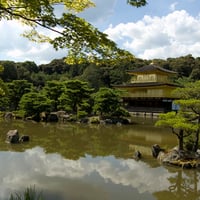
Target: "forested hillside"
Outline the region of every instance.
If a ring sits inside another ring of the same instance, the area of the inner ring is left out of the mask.
[[[43,64],[38,66],[33,62],[29,61],[24,62],[0,61],[0,63],[4,68],[3,72],[0,74],[0,78],[5,82],[11,82],[14,80],[27,80],[35,86],[43,87],[46,81],[53,80],[62,80],[77,79],[88,82],[90,86],[96,89],[103,86],[109,87],[113,84],[119,84],[128,82],[130,78],[126,71],[141,67],[148,64],[153,63],[161,67],[172,70],[177,72],[176,80],[179,79],[185,79],[193,81],[200,79],[200,58],[195,58],[190,55],[176,58],[169,58],[165,60],[159,59],[152,60],[148,60],[136,59],[130,63],[125,61],[117,63],[111,66],[106,64],[102,65],[98,65],[87,63],[88,64],[73,65],[69,65],[64,62],[64,59],[56,59],[47,64]]]

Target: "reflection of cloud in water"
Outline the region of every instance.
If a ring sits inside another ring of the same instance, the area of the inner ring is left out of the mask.
[[[62,157],[58,154],[46,154],[42,148],[38,147],[28,150],[23,153],[13,152],[0,152],[0,199],[7,197],[9,190],[15,191],[25,187],[29,187],[31,185],[36,185],[36,187],[47,188],[55,188],[56,180],[60,186],[56,185],[61,191],[62,187],[62,181],[69,178],[68,183],[73,183],[80,186],[79,188],[85,188],[84,190],[90,189],[88,185],[92,187],[88,179],[84,183],[83,177],[89,177],[95,173],[100,175],[104,183],[110,182],[114,184],[119,184],[137,189],[139,193],[143,193],[147,192],[151,193],[166,189],[170,184],[168,180],[170,173],[165,169],[161,167],[159,168],[150,168],[147,164],[130,159],[126,160],[118,160],[111,156],[102,158],[102,157],[93,158],[89,156],[87,156],[76,161],[74,160],[69,160]]]
[[[125,160],[120,162],[119,165],[123,166],[123,168],[118,167],[114,168],[111,163],[107,163],[108,167],[107,168],[99,167],[96,170],[100,173],[103,178],[107,178],[111,180],[114,184],[130,185],[133,187],[138,189],[140,193],[146,192],[150,192],[153,193],[153,192],[162,190],[166,189],[170,185],[168,180],[167,178],[171,175],[163,168],[149,168],[149,166],[142,162],[137,162],[134,160],[132,160],[128,159],[130,160]]]

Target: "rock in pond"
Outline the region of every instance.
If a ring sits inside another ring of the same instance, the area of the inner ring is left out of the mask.
[[[14,129],[16,130],[9,130],[7,133],[6,142],[11,143],[18,143],[19,141],[19,135],[18,130]]]
[[[137,150],[134,155],[134,157],[136,160],[140,160],[142,157],[142,156],[141,152]]]
[[[18,130],[16,129],[12,130],[9,130],[7,133],[6,142],[9,143],[16,144],[22,142],[26,142],[30,140],[29,136],[27,135],[22,135],[20,138]]]
[[[30,139],[28,135],[23,135],[19,138],[19,142],[28,142]]]

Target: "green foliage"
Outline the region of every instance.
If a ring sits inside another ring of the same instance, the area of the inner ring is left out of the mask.
[[[89,106],[90,108],[91,106],[89,102],[91,93],[92,93],[93,89],[89,88],[87,82],[85,82],[78,80],[69,80],[64,83],[65,87],[65,89],[64,91],[59,98],[60,104],[59,108],[62,109],[72,112],[76,114],[80,111],[87,111]]]
[[[179,130],[184,130],[185,132],[185,138],[193,132],[197,130],[198,126],[195,124],[190,123],[190,121],[182,115],[182,113],[178,112],[180,113],[172,112],[167,112],[169,113],[161,114],[159,115],[159,119],[156,123],[155,125],[157,126],[161,126],[170,127],[173,131],[174,134],[179,135]]]
[[[156,125],[161,126],[166,126],[171,128],[173,133],[176,134],[180,142],[181,137],[186,137],[192,134],[194,139],[193,144],[193,151],[196,151],[198,147],[199,140],[200,124],[200,81],[195,81],[197,82],[192,82],[185,85],[185,87],[176,89],[174,92],[178,99],[180,100],[176,100],[175,103],[179,105],[180,109],[178,113],[172,112],[165,114],[160,115],[160,117]],[[190,142],[191,144],[191,139]]]
[[[70,13],[66,14],[63,14],[62,18],[58,22],[60,26],[64,28],[62,35],[57,37],[53,40],[51,42],[56,49],[61,48],[65,48],[69,49],[68,55],[65,60],[67,63],[72,64],[76,63],[78,64],[86,62],[91,62],[98,63],[98,59],[104,62],[114,61],[114,62],[118,59],[122,58],[127,59],[131,59],[134,57],[126,51],[119,49],[114,42],[108,39],[106,34],[101,32],[83,19],[80,18]]]
[[[178,98],[183,99],[200,99],[200,81],[195,81],[197,82],[191,82],[187,83],[183,86],[186,86],[182,88],[177,88],[174,92],[174,93]]]
[[[198,57],[195,59],[195,63],[194,63],[192,71],[190,75],[190,79],[193,80],[199,80],[200,78],[200,57]]]
[[[126,72],[135,68],[144,66],[150,63],[152,61],[150,60],[135,59],[130,62],[129,61],[119,60],[115,63],[110,64],[110,62],[103,64],[86,63],[70,65],[65,63],[64,59],[56,59],[48,64],[38,66],[31,62],[22,62],[0,61],[1,66],[0,81],[0,110],[7,111],[18,109],[18,104],[23,94],[29,92],[32,88],[29,87],[31,82],[32,84],[37,87],[37,92],[41,93],[45,91],[44,95],[52,100],[52,108],[49,110],[63,109],[70,112],[76,112],[72,102],[64,93],[66,86],[64,81],[76,78],[89,83],[88,85],[98,91],[99,87],[109,87],[116,84],[121,84],[129,82],[130,78]],[[176,90],[176,97],[182,100],[191,100],[189,101],[181,101],[176,103],[181,104],[181,111],[183,116],[194,120],[199,115],[194,112],[199,113],[199,105],[196,100],[200,99],[200,85],[199,81],[195,82],[191,82],[191,74],[187,77],[180,77],[178,81],[180,83],[185,87]],[[189,66],[193,69],[197,69],[200,64],[200,59],[195,59],[190,56],[184,56],[186,57],[177,58],[177,62],[175,62],[176,59],[171,60],[171,59],[164,60],[158,59],[153,60],[154,63],[167,69],[174,70],[185,70],[182,60],[184,60],[188,66],[189,61],[194,62]],[[85,99],[79,104],[77,115],[79,111],[84,111],[91,114],[91,108],[93,104],[90,99]],[[114,115],[119,115],[122,109],[116,110]],[[19,79],[25,79],[27,82],[23,82]],[[56,82],[60,83],[56,86]],[[5,71],[2,71],[3,67]],[[49,82],[52,82],[51,86]],[[17,79],[17,81],[12,79]],[[28,82],[28,85],[25,84]]]
[[[2,61],[1,60],[0,65],[2,65],[4,69],[2,73],[1,71],[1,76],[3,80],[3,81],[8,82],[13,80],[17,80],[18,76],[17,71],[17,65],[16,67],[15,62],[11,61]]]
[[[0,79],[0,97],[4,96],[5,94],[5,87],[6,87],[3,81],[3,80]]]
[[[197,124],[190,123],[189,119],[185,118],[185,115],[184,117],[180,111],[179,113],[173,112],[167,112],[169,113],[161,114],[160,113],[159,119],[156,123],[155,125],[158,126],[163,126],[171,128],[172,132],[172,133],[176,135],[179,142],[178,147],[179,145],[179,150],[183,150],[184,146],[184,139],[192,134],[199,129]]]
[[[179,77],[188,77],[192,71],[193,68],[195,64],[195,60],[192,56],[192,54],[191,56],[190,54],[186,56],[182,56],[178,58],[168,58],[167,60],[169,64],[172,69],[172,70],[176,71]]]
[[[95,88],[96,91],[99,87],[104,86],[104,83],[102,75],[103,73],[103,69],[100,67],[93,64],[90,64],[84,71],[80,78],[85,81],[91,86],[89,87]]]
[[[10,106],[11,110],[16,110],[18,109],[18,105],[20,100],[23,95],[31,90],[32,86],[32,84],[25,80],[13,80],[12,82],[7,84],[8,90],[8,97],[10,102]]]
[[[51,62],[47,64],[43,64],[38,67],[38,69],[46,74],[47,74],[51,75],[55,73],[59,74],[63,74],[67,72],[69,72],[70,68],[70,65],[66,64],[64,61],[64,59],[55,59],[51,61]]]
[[[173,82],[178,84],[178,85],[183,87],[189,83],[191,82],[191,81],[190,77],[181,77],[177,79],[177,77],[175,77],[175,80],[174,78]]]
[[[0,97],[0,111],[9,111],[10,109],[10,103],[8,102],[10,102],[9,98],[5,95],[4,95]]]
[[[0,67],[0,75],[4,70],[4,68],[1,64]]]
[[[48,75],[40,71],[37,73],[33,73],[31,74],[31,78],[30,78],[34,86],[39,87],[39,88],[44,86],[47,78],[48,76]]]
[[[125,59],[132,59],[133,57],[129,52],[119,49],[114,42],[108,39],[106,34],[101,32],[86,21],[75,14],[78,12],[80,12],[89,7],[94,6],[94,4],[89,0],[74,0],[70,1],[66,0],[32,0],[20,1],[22,0],[10,1],[6,0],[1,2],[0,7],[0,18],[2,19],[11,20],[15,19],[31,27],[29,31],[24,32],[23,36],[24,36],[35,42],[49,42],[55,49],[64,48],[68,48],[68,54],[66,58],[66,62],[71,64],[76,63],[81,63],[87,61],[98,63],[99,60],[103,61],[108,60],[115,61],[120,58]],[[46,30],[53,31],[57,37],[51,38],[38,32],[37,29],[39,27],[45,28]],[[58,4],[66,7],[65,12],[58,15],[57,16],[55,10]]]
[[[11,1],[3,0],[5,1],[1,1],[1,5],[0,9],[2,13],[1,12],[1,16],[2,20],[4,18],[8,20],[13,20],[11,19],[19,20],[23,20],[23,22],[31,26],[41,25],[42,26],[55,26],[55,6],[58,4],[64,5],[67,8],[72,11],[79,12],[83,11],[84,9],[94,5],[91,1],[87,0],[81,0],[83,1],[75,0],[71,1],[65,0],[32,0],[20,1],[22,0]]]
[[[183,99],[175,101],[176,104],[180,105],[182,111],[189,116],[190,114],[191,118],[197,119],[194,117],[196,116],[198,119],[198,117],[200,114],[200,99]]]
[[[37,66],[34,62],[27,61],[25,62],[21,62],[15,63],[15,65],[17,69],[16,68],[17,72],[17,79],[21,79],[31,81],[31,74],[34,73],[38,73],[39,70]]]
[[[78,111],[77,115],[78,119],[84,118],[84,117],[88,116],[88,112],[84,111],[85,110],[81,111],[82,110]]]
[[[194,143],[194,139],[195,141],[194,135],[189,135],[191,136],[186,137],[184,141],[184,148],[189,151],[193,151]]]
[[[5,110],[7,107],[7,105],[6,105],[8,101],[7,100],[5,97],[6,91],[7,93],[7,89],[6,85],[2,79],[0,77],[0,110]],[[1,64],[0,67],[0,75],[4,70],[4,68]]]
[[[121,101],[120,95],[118,91],[110,88],[100,88],[98,92],[96,92],[93,96],[94,100],[94,104],[93,108],[94,112],[98,113],[102,116],[105,115],[112,116],[116,116],[117,113],[121,113],[119,111],[121,108],[121,104],[120,99]]]
[[[50,99],[52,103],[52,107],[53,111],[57,111],[57,107],[59,103],[59,98],[63,92],[64,91],[64,87],[63,83],[55,80],[51,81],[47,81],[44,88],[43,88],[45,95],[46,93],[47,98],[49,98]]]
[[[130,115],[128,111],[124,108],[122,107],[118,107],[113,113],[112,115],[115,117],[130,117]]]
[[[198,80],[200,79],[200,59],[198,58],[194,58],[190,53],[189,55],[183,56],[176,58],[167,58],[167,60],[157,59],[152,60],[153,63],[161,67],[177,72],[177,75],[174,80],[179,83],[183,84],[184,83],[193,81]]]
[[[141,7],[147,5],[147,1],[145,0],[127,0],[127,3],[135,7]]]
[[[200,81],[198,81],[191,83],[187,84],[185,88],[181,88],[176,91],[177,95],[180,99],[175,102],[180,105],[180,113],[181,111],[184,115],[184,117],[188,119],[192,124],[196,124],[197,128],[195,132],[193,147],[193,151],[195,151],[198,149],[199,143],[200,124],[200,85]]]
[[[85,63],[79,64],[69,65],[65,63],[64,59],[56,59],[49,63],[37,66],[32,62],[25,62],[23,63],[7,61],[0,61],[0,64],[4,65],[5,72],[0,73],[0,78],[5,82],[10,82],[17,79],[23,79],[27,80],[32,83],[36,86],[40,88],[44,86],[46,81],[55,80],[68,80],[73,78],[80,79],[89,83],[90,86],[95,88],[97,91],[99,87],[109,87],[113,84],[122,84],[130,81],[130,77],[127,73],[128,70],[132,70],[136,68],[141,67],[153,62],[157,65],[174,71],[178,71],[177,76],[174,77],[174,81],[179,84],[183,86],[190,82],[200,79],[200,76],[194,76],[193,71],[199,69],[200,63],[200,59],[196,58],[194,64],[187,66],[192,69],[192,73],[187,73],[186,72],[187,76],[183,76],[179,72],[183,70],[184,72],[184,64],[179,64],[183,61],[179,58],[174,58],[172,63],[172,59],[162,60],[163,59],[145,60],[140,59],[128,60],[122,60],[118,59],[115,63],[106,62],[98,65],[93,63]],[[188,56],[181,58],[185,60],[189,63],[191,59],[195,59]],[[182,66],[178,69],[178,66]]]
[[[25,111],[25,116],[35,116],[37,120],[39,120],[39,116],[41,112],[46,111],[51,111],[51,100],[47,98],[44,94],[36,92],[31,92],[24,94],[21,99],[19,105],[21,110]]]

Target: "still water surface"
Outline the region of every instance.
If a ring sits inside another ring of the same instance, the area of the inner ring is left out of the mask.
[[[153,125],[154,121],[137,118],[137,124],[125,126],[95,125],[71,124],[47,124],[27,122],[0,122],[0,200],[8,199],[11,192],[19,192],[30,186],[35,186],[38,191],[43,191],[43,196],[48,200],[153,200],[165,200],[172,199],[181,200],[185,199],[190,200],[200,199],[200,191],[199,170],[185,170],[177,168],[162,166],[151,156],[151,146],[156,143],[163,147],[169,148],[176,145],[176,139],[168,129],[155,128]],[[13,145],[5,143],[6,132],[11,129],[18,129],[20,134],[29,135],[31,139],[28,143]],[[143,159],[139,161],[133,160],[134,151],[139,149],[143,155]]]

